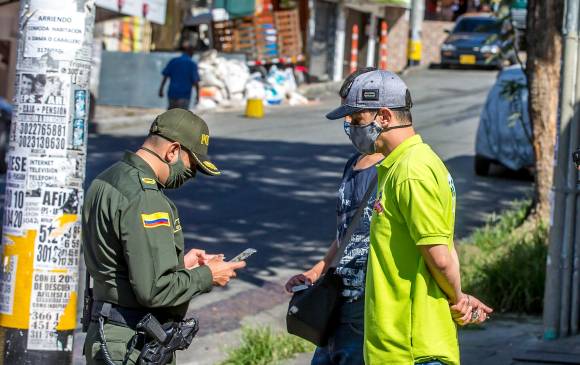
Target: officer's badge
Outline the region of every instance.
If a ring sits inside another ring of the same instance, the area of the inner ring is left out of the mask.
[[[169,214],[165,212],[157,212],[150,214],[141,214],[143,224],[145,228],[153,228],[165,226],[170,227]]]

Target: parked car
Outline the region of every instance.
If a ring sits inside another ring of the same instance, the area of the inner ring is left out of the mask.
[[[12,114],[12,108],[11,104],[7,102],[4,98],[0,97],[0,173],[6,173],[6,154],[11,124]]]
[[[528,111],[528,91],[526,77],[520,65],[514,65],[504,69],[499,73],[496,81],[489,93],[482,111],[476,137],[476,153],[474,166],[476,174],[482,176],[488,174],[492,164],[500,164],[511,170],[517,171],[534,167],[534,154],[532,144],[532,129]]]
[[[501,40],[496,36],[500,34],[502,28],[502,24],[498,19],[491,15],[487,14],[481,14],[473,15],[467,14],[459,17],[453,29],[441,46],[441,67],[445,68],[452,65],[491,66],[500,68],[502,64],[502,60],[497,57],[489,63],[487,60],[500,52]]]

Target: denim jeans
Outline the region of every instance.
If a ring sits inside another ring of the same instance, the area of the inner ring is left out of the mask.
[[[363,323],[364,311],[364,299],[361,299],[354,303],[342,303],[339,315],[339,322],[336,328],[329,338],[329,342],[327,346],[317,348],[311,361],[311,365],[364,365],[363,351],[364,337]]]
[[[176,108],[180,108],[182,109],[189,110],[190,106],[191,100],[186,98],[180,99],[170,99],[172,98],[168,99],[169,103],[168,106],[168,110]]]

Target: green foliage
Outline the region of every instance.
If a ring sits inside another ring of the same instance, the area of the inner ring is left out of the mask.
[[[528,222],[524,223],[531,205],[531,201],[515,202],[513,207],[500,215],[493,215],[485,227],[476,231],[458,245],[458,249],[461,262],[462,279],[464,291],[475,295],[493,307],[498,312],[517,312],[531,314],[538,314],[542,312],[548,232],[547,228],[542,224],[533,225]]]
[[[242,329],[242,340],[239,347],[233,348],[228,351],[228,358],[220,365],[264,365],[275,364],[281,360],[288,359],[299,353],[314,351],[315,347],[308,342],[295,336],[280,332],[275,334],[270,327],[258,327],[254,328],[246,327]]]

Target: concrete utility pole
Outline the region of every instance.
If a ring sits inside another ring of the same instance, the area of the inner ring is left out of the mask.
[[[345,40],[346,18],[346,13],[344,5],[341,1],[337,5],[335,42],[334,55],[333,77],[333,81],[341,81],[343,77],[344,63]]]
[[[576,149],[580,141],[580,102],[579,15],[580,7],[577,0],[567,0],[565,7],[564,30],[564,45],[561,98],[560,103],[560,128],[556,146],[558,153],[554,169],[554,200],[552,208],[552,220],[550,230],[550,243],[547,261],[547,270],[544,303],[544,338],[549,340],[564,336],[578,334],[580,321],[580,226],[578,218],[580,203],[578,173],[571,159],[572,152]]]
[[[422,46],[421,38],[422,34],[422,24],[424,17],[424,8],[425,4],[424,0],[412,0],[411,5],[410,24],[408,48],[408,66],[414,66],[419,65],[421,60]]]
[[[21,0],[16,76],[15,108],[9,142],[2,240],[3,259],[0,304],[0,342],[3,346],[0,364],[72,364],[73,334],[76,325],[76,311],[81,234],[80,211],[83,199],[89,102],[89,79],[95,9],[94,0]]]
[[[369,31],[368,37],[367,52],[367,58],[366,67],[373,67],[376,65],[375,60],[377,37],[378,17],[374,14],[370,14],[370,19],[368,27]]]

